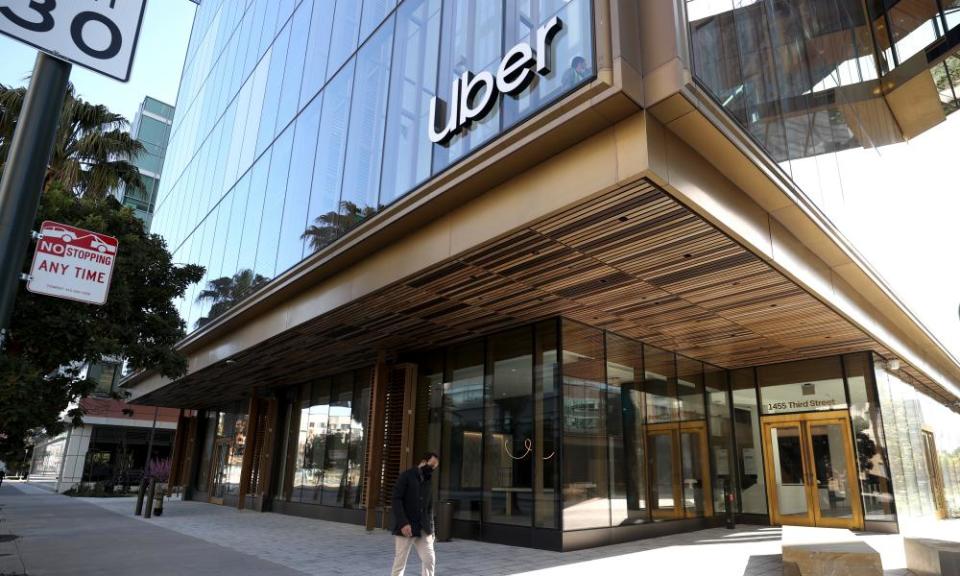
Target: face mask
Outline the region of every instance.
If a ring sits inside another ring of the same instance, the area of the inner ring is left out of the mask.
[[[430,479],[432,475],[433,469],[430,465],[425,465],[421,467],[421,473],[426,481]]]

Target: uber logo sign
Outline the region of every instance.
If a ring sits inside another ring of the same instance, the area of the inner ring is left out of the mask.
[[[446,144],[456,135],[469,127],[472,122],[481,119],[491,111],[499,94],[517,95],[530,85],[535,78],[534,71],[541,76],[549,74],[551,70],[550,48],[553,38],[564,28],[561,18],[554,17],[536,31],[536,52],[527,42],[521,42],[509,50],[503,58],[495,76],[489,71],[483,71],[475,74],[469,70],[453,80],[449,104],[439,97],[431,97],[428,129],[430,141],[437,144]]]

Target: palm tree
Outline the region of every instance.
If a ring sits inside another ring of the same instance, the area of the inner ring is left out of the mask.
[[[213,302],[207,315],[198,319],[195,327],[201,327],[227,311],[246,297],[268,282],[268,278],[256,273],[250,269],[245,269],[237,272],[231,277],[221,277],[207,282],[207,288],[201,291],[196,298],[197,302],[204,302],[209,301]]]
[[[377,207],[373,206],[360,207],[352,201],[341,201],[339,212],[331,211],[317,217],[314,224],[310,225],[301,236],[302,239],[308,239],[312,250],[317,251],[329,245],[368,218],[377,213]]]
[[[132,191],[142,191],[144,186],[137,168],[131,162],[145,148],[126,131],[129,123],[123,116],[110,112],[104,105],[95,105],[78,98],[71,83],[62,109],[55,142],[44,183],[44,191],[54,182],[78,196],[102,198],[117,190],[121,184]],[[0,84],[0,173],[4,166],[26,93],[26,88],[13,88]]]

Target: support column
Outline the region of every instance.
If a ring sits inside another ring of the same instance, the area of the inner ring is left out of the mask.
[[[259,403],[254,390],[248,405],[247,432],[244,445],[244,453],[242,461],[239,487],[238,494],[238,509],[244,510],[246,497],[250,490],[251,473],[254,465],[254,455],[257,438],[257,421],[259,417]]]
[[[385,360],[385,352],[380,352],[374,371],[374,377],[371,390],[371,400],[370,417],[368,425],[369,435],[369,443],[367,448],[366,477],[364,500],[366,504],[365,525],[367,530],[373,530],[376,525],[376,515],[379,504],[379,495],[381,486],[386,394],[389,376],[389,368]]]

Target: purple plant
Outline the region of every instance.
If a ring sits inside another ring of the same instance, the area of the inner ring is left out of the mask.
[[[170,458],[154,458],[146,466],[145,474],[147,478],[155,480],[159,482],[168,482],[170,475],[172,462]]]

